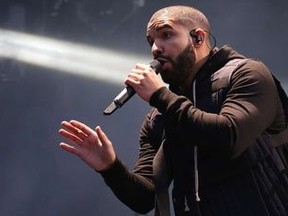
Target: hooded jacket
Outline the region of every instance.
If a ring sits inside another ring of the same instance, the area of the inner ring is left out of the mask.
[[[234,71],[227,86],[221,84],[221,79],[217,79],[217,71],[232,59],[246,59],[230,47],[226,45],[220,49],[214,49],[212,55],[197,73],[189,91],[183,92],[173,86],[161,88],[151,96],[150,102],[152,109],[145,118],[140,131],[140,148],[139,157],[133,171],[129,171],[119,159],[111,168],[101,173],[105,181],[119,199],[135,211],[141,213],[147,213],[155,207],[155,190],[156,192],[156,214],[168,216],[168,206],[157,205],[158,192],[167,189],[173,180],[173,187],[172,193],[175,215],[223,215],[227,216],[244,215],[288,215],[288,184],[287,177],[281,172],[283,164],[274,148],[272,135],[277,134],[284,130],[287,125],[285,114],[273,77],[265,65],[260,61],[249,59]]]

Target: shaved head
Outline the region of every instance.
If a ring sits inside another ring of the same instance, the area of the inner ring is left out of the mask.
[[[210,32],[210,25],[205,15],[200,11],[192,7],[178,5],[176,6],[171,6],[163,8],[155,12],[152,16],[149,22],[148,21],[147,30],[149,30],[150,29],[152,24],[157,23],[157,20],[168,20],[172,21],[177,24],[183,25],[187,30],[191,30],[197,28],[201,28],[206,31]]]

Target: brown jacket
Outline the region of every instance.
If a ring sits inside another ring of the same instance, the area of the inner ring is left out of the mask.
[[[214,73],[226,64],[229,60],[237,58],[245,58],[228,46],[224,46],[219,50],[215,48],[214,53],[197,74],[189,92],[180,92],[176,87],[163,88],[154,93],[149,103],[154,107],[146,117],[140,133],[140,150],[139,157],[134,170],[130,171],[118,160],[112,168],[102,173],[105,180],[119,199],[132,209],[140,213],[146,213],[154,207],[155,185],[155,177],[153,173],[153,160],[163,140],[163,154],[168,168],[167,170],[168,184],[172,179],[174,184],[173,195],[174,207],[176,215],[207,215],[268,215],[283,215],[288,214],[288,184],[287,179],[281,172],[281,162],[278,155],[272,148],[273,141],[271,135],[280,133],[286,126],[285,116],[275,83],[271,74],[264,64],[255,60],[249,60],[234,71],[231,77],[229,86],[215,85],[218,81],[211,78]],[[195,201],[195,172],[198,172],[200,202]],[[198,146],[197,158],[195,162],[195,146]],[[161,184],[157,184],[157,191]],[[247,208],[248,203],[252,208]],[[272,190],[274,195],[270,196]]]

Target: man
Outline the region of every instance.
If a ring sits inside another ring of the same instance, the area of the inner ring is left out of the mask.
[[[62,122],[61,135],[72,141],[73,145],[63,143],[59,144],[63,149],[80,157],[92,168],[101,173],[108,185],[119,199],[136,212],[147,213],[155,207],[155,215],[170,215],[169,207],[168,188],[173,181],[172,199],[176,215],[218,215],[246,215],[288,215],[288,183],[281,160],[272,145],[276,142],[271,136],[279,134],[287,127],[285,113],[277,87],[269,70],[259,61],[247,59],[227,45],[219,49],[211,46],[209,23],[204,14],[195,8],[184,6],[172,6],[158,10],[147,24],[147,38],[151,48],[153,57],[161,62],[161,80],[148,65],[138,64],[128,75],[125,84],[133,87],[138,95],[152,106],[151,112],[145,118],[140,133],[140,151],[138,160],[133,171],[129,171],[117,157],[111,142],[98,125],[94,131],[83,123],[74,120]],[[227,76],[230,65],[235,66],[231,75]],[[168,89],[162,80],[170,85]]]

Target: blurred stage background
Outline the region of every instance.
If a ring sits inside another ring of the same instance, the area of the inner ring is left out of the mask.
[[[199,0],[190,1],[114,0],[0,0],[0,184],[0,216],[92,216],[137,215],[117,200],[98,174],[89,168],[79,159],[61,150],[58,145],[63,139],[58,135],[59,124],[63,120],[77,119],[93,127],[100,124],[112,141],[119,156],[128,167],[132,168],[138,154],[138,131],[145,114],[150,107],[136,96],[123,107],[110,116],[104,116],[103,111],[124,86],[123,81],[128,71],[137,63],[148,63],[151,59],[150,50],[145,38],[146,22],[157,8],[174,4],[186,4],[194,6],[202,10],[210,20],[213,33],[217,39],[218,46],[228,43],[247,56],[261,59],[281,81],[287,91],[287,72],[288,0],[244,0],[240,1],[222,0],[217,1]]]

